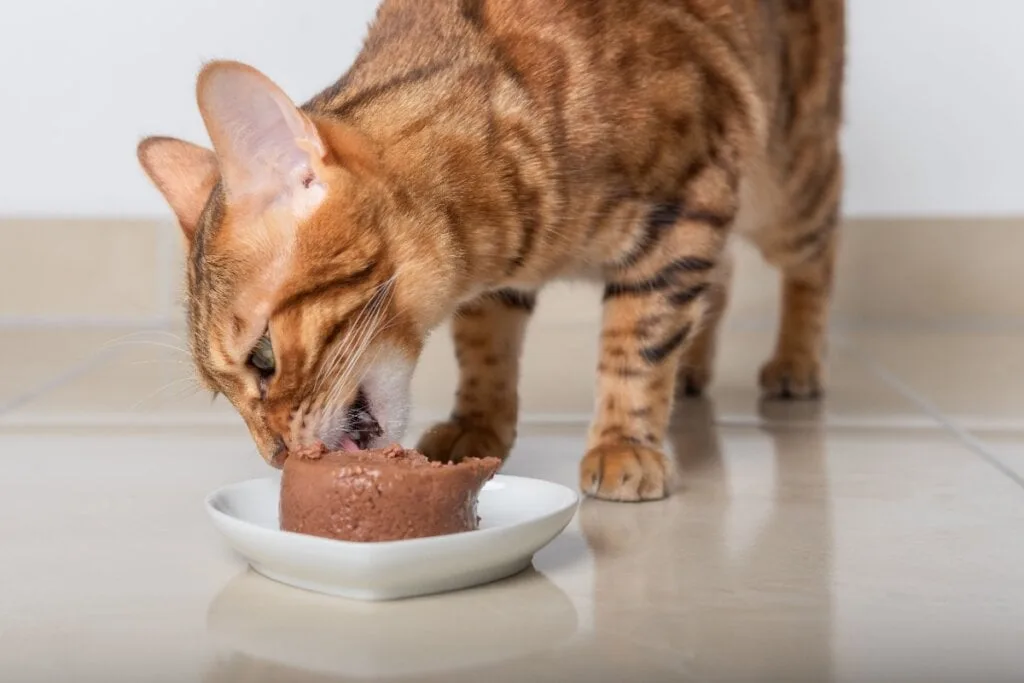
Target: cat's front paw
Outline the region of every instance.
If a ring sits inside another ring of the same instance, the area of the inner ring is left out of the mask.
[[[790,356],[776,356],[762,367],[759,380],[764,397],[772,399],[795,399],[799,400],[814,399],[820,397],[823,391],[823,382],[821,364],[816,357],[806,354]]]
[[[430,459],[441,462],[458,462],[465,458],[474,458],[495,457],[505,460],[510,450],[510,445],[504,443],[495,430],[484,426],[464,424],[456,419],[436,424],[425,432],[419,439],[417,449]]]
[[[580,464],[580,486],[583,493],[592,497],[611,501],[633,502],[662,499],[668,495],[669,473],[669,461],[663,453],[654,449],[626,444],[607,444],[593,448],[587,452]]]

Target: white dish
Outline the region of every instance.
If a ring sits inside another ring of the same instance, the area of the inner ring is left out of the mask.
[[[226,485],[207,496],[205,503],[214,525],[257,572],[273,580],[312,591],[363,600],[386,600],[449,591],[486,583],[516,574],[530,565],[534,554],[558,536],[571,520],[578,506],[578,496],[574,490],[548,481],[497,474],[480,492],[478,508],[480,528],[474,531],[435,537],[375,543],[337,541],[279,530],[278,514],[280,475]]]

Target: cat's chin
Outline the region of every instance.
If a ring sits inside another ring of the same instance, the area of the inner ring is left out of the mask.
[[[373,447],[383,447],[397,442],[404,437],[408,424],[410,409],[410,385],[413,368],[413,362],[396,349],[381,349],[377,360],[365,375],[362,384],[368,403],[370,412],[380,427],[382,433],[372,439]]]
[[[329,418],[329,422],[318,436],[328,450],[356,451],[383,447],[399,442],[405,435],[410,410],[409,389],[413,365],[397,352],[381,352],[376,363],[368,370],[359,389],[354,403]]]

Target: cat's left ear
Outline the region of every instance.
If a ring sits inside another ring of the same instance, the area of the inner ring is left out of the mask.
[[[327,191],[323,183],[325,147],[315,126],[269,78],[251,67],[237,62],[221,61],[207,64],[200,73],[197,84],[197,101],[216,153],[228,200],[253,200],[263,203],[278,203],[297,212],[314,207]]]
[[[213,151],[185,141],[166,137],[149,137],[140,142],[137,148],[139,162],[150,179],[163,195],[175,214],[184,236],[189,244],[193,240],[201,214],[218,179],[217,162]]]

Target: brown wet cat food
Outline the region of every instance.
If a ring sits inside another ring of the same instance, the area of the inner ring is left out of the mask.
[[[458,463],[434,463],[417,451],[392,446],[384,449],[351,452],[303,453],[287,458],[283,468],[280,508],[280,525],[283,530],[348,541],[375,542],[452,534],[476,529],[479,521],[476,509],[479,492],[502,464],[498,458],[467,458]]]

